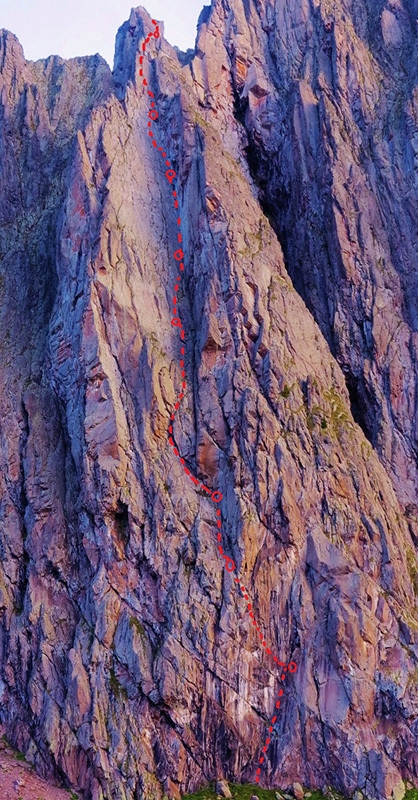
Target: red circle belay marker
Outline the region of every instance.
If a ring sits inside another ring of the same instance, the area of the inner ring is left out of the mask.
[[[184,357],[185,353],[185,347],[181,345],[180,352],[181,357],[180,362],[182,381],[182,389],[177,395],[177,400],[174,405],[167,431],[169,444],[172,449],[174,457],[178,459],[185,473],[197,489],[204,492],[214,503],[217,519],[214,525],[217,541],[222,542],[222,533],[221,511],[216,507],[223,499],[222,493],[218,490],[212,490],[191,473],[186,464],[184,459],[179,452],[173,437],[173,423],[185,395],[184,391],[187,387]],[[250,598],[248,592],[237,575],[234,580],[246,603],[249,620],[255,627],[259,634],[261,646],[265,651],[283,671],[279,679],[284,682],[287,672],[295,673],[297,666],[293,661],[287,665],[272,654],[272,650],[267,646],[267,642],[254,616],[252,603],[247,602]],[[158,146],[152,127],[153,122],[157,121],[159,117],[153,92],[148,89],[147,94],[151,99],[147,125],[151,143],[163,159],[166,179],[171,187],[178,176],[167,158],[167,154],[162,146]],[[184,252],[180,247],[172,254],[176,265],[176,283],[174,287],[173,305],[171,325],[179,329],[179,337],[183,343],[186,337],[185,329],[182,324],[178,308],[179,304],[177,295],[182,279],[177,270],[184,271]],[[153,38],[158,39],[160,35],[158,23],[153,18],[152,23],[156,30],[149,34],[141,46],[140,65],[139,76],[143,76],[145,63],[144,57],[148,44]],[[237,572],[236,564],[232,558],[223,551],[222,545],[218,544],[219,555],[225,562],[224,566],[227,573]],[[267,735],[261,752],[266,753],[271,740],[270,735],[274,730],[273,726],[278,719],[275,714],[269,722]],[[172,188],[173,206],[176,216],[177,225],[181,227],[181,217],[178,212],[179,204],[177,191]],[[260,782],[261,767],[257,767],[255,771],[255,782]],[[263,754],[258,760],[258,764],[264,764],[265,758]],[[274,705],[278,710],[282,704],[279,698]],[[182,235],[180,231],[177,236],[178,243],[182,243]],[[148,86],[147,79],[143,78],[142,83],[144,87]],[[278,698],[282,697],[283,689],[278,690]]]

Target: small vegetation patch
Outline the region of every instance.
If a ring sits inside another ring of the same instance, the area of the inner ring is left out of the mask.
[[[406,553],[406,559],[407,563],[408,571],[414,590],[415,594],[418,595],[418,567],[417,560],[414,553],[411,548],[407,548]]]
[[[139,620],[132,616],[131,615],[129,622],[130,622],[130,626],[135,629],[138,634],[142,637],[145,637],[145,631],[144,627]]]
[[[354,427],[352,423],[350,413],[345,403],[333,387],[332,387],[323,394],[329,405],[331,410],[330,419],[330,423],[335,435],[339,438],[339,437],[344,430],[353,431]]]
[[[240,786],[229,784],[229,787],[233,796],[234,800],[249,800],[254,794],[261,800],[275,800],[275,791],[263,789],[254,784],[248,784]],[[210,786],[190,795],[186,795],[182,800],[216,800],[217,795],[215,794],[214,784],[210,784]]]
[[[114,696],[118,699],[122,698],[127,699],[127,692],[118,679],[113,668],[110,671],[110,687]]]
[[[257,796],[259,800],[276,800],[276,791],[282,798],[285,791],[277,789],[264,789],[254,784],[236,785],[229,783],[229,787],[233,796],[234,800],[249,800],[253,795]],[[217,796],[214,789],[214,783],[211,784],[195,793],[184,796],[182,800],[216,800]],[[305,797],[308,800],[323,800],[324,796],[320,790],[306,790]],[[329,796],[336,800],[344,800],[344,796],[333,789]],[[418,800],[418,795],[417,798],[410,798],[407,800]]]
[[[276,790],[265,789],[253,784],[238,785],[228,784],[234,800],[250,800],[253,794],[261,800],[276,800],[276,791],[282,798],[285,790]],[[216,800],[217,796],[214,789],[214,785],[212,782],[210,785],[199,790],[198,792],[184,796],[181,800]],[[319,790],[305,790],[305,800],[324,800],[324,794]],[[334,800],[346,800],[345,796],[337,790],[328,787],[327,798]],[[406,791],[404,800],[418,800],[418,789],[413,788]]]

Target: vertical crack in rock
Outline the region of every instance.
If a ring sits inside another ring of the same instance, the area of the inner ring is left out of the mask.
[[[417,492],[415,418],[415,393],[410,375],[416,373],[416,320],[417,172],[415,160],[416,116],[416,28],[413,3],[395,3],[391,9],[372,3],[352,3],[349,12],[341,2],[332,7],[321,1],[311,7],[301,0],[294,4],[283,2],[251,7],[251,12],[239,3],[231,3],[225,16],[225,31],[232,68],[236,115],[249,133],[248,162],[259,189],[260,200],[284,249],[286,266],[296,288],[311,310],[345,374],[354,415],[393,480],[403,508],[415,505]]]

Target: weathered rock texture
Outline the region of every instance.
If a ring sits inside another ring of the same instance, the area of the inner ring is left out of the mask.
[[[201,15],[195,55],[187,60],[161,38],[149,45],[144,71],[161,115],[153,127],[177,172],[186,266],[179,309],[186,331],[186,368],[189,389],[176,422],[175,437],[190,469],[223,494],[222,513],[227,546],[247,587],[266,636],[283,659],[297,661],[275,729],[262,782],[271,786],[328,784],[378,800],[403,797],[403,780],[418,784],[418,569],[416,561],[416,310],[417,171],[416,4],[409,2],[215,0]],[[141,42],[152,27],[147,12],[137,8],[118,33],[113,77],[101,57],[26,62],[15,36],[1,33],[0,283],[1,435],[0,716],[9,737],[43,775],[61,776],[85,800],[150,800],[175,797],[211,778],[252,780],[276,694],[277,678],[217,552],[211,504],[193,490],[167,442],[167,425],[179,383],[178,336],[171,322],[177,225],[162,161],[146,134],[148,105],[138,73]]]

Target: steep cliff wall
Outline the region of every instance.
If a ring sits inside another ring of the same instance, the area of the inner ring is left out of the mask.
[[[418,114],[417,3],[413,0],[373,0],[325,2],[298,0],[281,0],[275,3],[232,3],[224,24],[224,37],[230,58],[237,110],[249,133],[249,160],[260,189],[260,199],[280,239],[288,271],[318,323],[346,377],[353,415],[373,445],[393,482],[417,544],[417,411],[416,388],[418,315],[417,298],[418,207]]]
[[[277,694],[279,674],[248,621],[245,603],[218,552],[213,504],[187,478],[167,439],[170,416],[182,383],[178,330],[171,324],[174,292],[186,334],[184,361],[187,389],[173,424],[173,436],[189,471],[224,496],[220,505],[225,550],[232,555],[265,637],[284,662],[295,661],[299,670],[289,679],[260,780],[266,785],[285,786],[295,778],[314,787],[329,782],[350,794],[357,788],[376,800],[402,796],[402,779],[418,783],[418,612],[418,572],[413,538],[414,470],[413,283],[413,205],[417,199],[404,140],[414,132],[406,123],[406,107],[413,115],[411,70],[398,122],[391,128],[376,98],[398,97],[393,71],[402,69],[394,38],[409,35],[405,49],[416,41],[400,5],[382,15],[382,39],[367,39],[375,14],[357,2],[343,12],[338,3],[262,4],[219,1],[202,14],[194,58],[182,60],[163,38],[152,39],[143,58],[142,42],[154,26],[144,9],[136,9],[118,33],[113,77],[100,57],[26,63],[16,38],[3,32],[1,42],[1,450],[1,717],[9,736],[43,774],[59,774],[84,798],[123,800],[173,798],[215,776],[253,780]],[[148,103],[140,68],[159,110],[153,129],[175,172],[185,269],[177,291],[175,252],[179,228],[163,160],[148,138]],[[365,151],[360,115],[374,117],[365,127],[391,156],[390,167]],[[394,54],[385,78],[391,87],[379,90],[381,47]],[[337,70],[352,77],[337,84]]]

